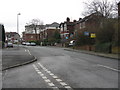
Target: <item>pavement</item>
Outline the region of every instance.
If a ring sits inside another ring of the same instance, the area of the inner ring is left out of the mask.
[[[16,46],[12,47],[14,48],[6,48],[2,50],[2,70],[5,70],[16,67],[30,63],[36,61],[36,58],[32,55],[31,55],[29,50],[24,47],[19,47],[19,48]]]
[[[69,48],[64,48],[64,50],[77,52],[82,53],[93,55],[99,56],[102,57],[110,58],[120,60],[120,54],[115,54],[103,53],[91,51],[82,50],[78,50]]]

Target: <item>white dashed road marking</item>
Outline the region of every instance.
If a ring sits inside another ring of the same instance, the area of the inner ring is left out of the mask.
[[[38,63],[39,66],[47,73],[51,76],[52,76],[53,80],[54,79],[58,82],[60,82],[58,83],[64,87],[64,88],[68,89],[73,90],[71,87],[60,79],[50,71],[44,67],[41,63]],[[49,86],[54,86],[54,84],[53,83],[49,83],[48,82]],[[49,80],[46,80],[44,81],[49,82]]]
[[[65,88],[69,88],[68,89],[72,87],[69,86],[65,86]]]
[[[45,76],[41,77],[44,79],[47,79],[47,77]]]
[[[49,74],[52,76],[55,74],[51,73]]]
[[[59,83],[63,86],[64,86],[68,85],[64,82],[61,82]]]
[[[59,78],[57,76],[53,76],[53,78]]]
[[[46,79],[45,82],[47,82],[47,83],[51,81],[48,79]]]
[[[52,87],[55,86],[53,83],[48,83],[48,85]]]
[[[37,65],[36,67],[33,63],[33,66],[36,71],[44,80],[51,88],[55,88],[56,87],[57,88],[53,82],[52,82],[41,72],[40,71],[37,67]],[[58,88],[58,90],[59,90],[59,89]]]
[[[63,80],[59,79],[56,79],[56,81],[61,82]]]

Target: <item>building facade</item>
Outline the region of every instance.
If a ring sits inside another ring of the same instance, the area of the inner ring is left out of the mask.
[[[20,42],[20,35],[18,33],[14,32],[6,32],[5,35],[7,43],[8,42],[17,43],[19,40]]]
[[[42,40],[47,39],[51,37],[56,29],[59,29],[59,24],[55,22],[51,24],[41,25],[35,25],[37,26],[33,25],[29,25],[25,26],[25,32],[23,32],[23,40],[26,41],[44,41]]]
[[[98,13],[94,13],[90,15],[83,18],[84,19],[80,18],[77,22],[76,20],[75,29],[75,33],[74,31],[75,36],[82,34],[87,35],[85,36],[90,36],[91,33],[96,33],[98,29],[98,28],[101,24],[101,19],[102,21],[101,17],[102,19],[102,15]]]
[[[71,38],[72,40],[72,38],[74,34],[74,28],[75,30],[74,25],[75,27],[75,22],[71,22],[69,18],[67,18],[65,22],[61,23],[59,27],[60,27],[60,33],[62,41],[63,42],[69,41]]]

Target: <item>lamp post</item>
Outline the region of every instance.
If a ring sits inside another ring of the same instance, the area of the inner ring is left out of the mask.
[[[17,32],[19,36],[19,14],[20,15],[21,15],[19,12],[17,15]],[[19,37],[18,38],[18,49],[19,47]]]
[[[17,32],[19,35],[19,15],[21,15],[19,12],[17,15]]]

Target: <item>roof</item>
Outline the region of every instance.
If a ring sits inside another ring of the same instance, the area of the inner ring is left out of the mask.
[[[88,20],[93,18],[95,16],[102,16],[102,14],[98,13],[94,13],[90,14],[90,15],[85,17],[82,19],[78,21],[78,23],[81,22],[88,21]]]
[[[59,23],[55,22],[51,23],[53,24],[46,24],[46,27],[59,27]]]
[[[51,24],[51,27],[59,27],[59,24],[56,22],[55,22]]]

